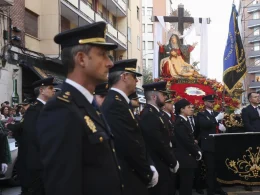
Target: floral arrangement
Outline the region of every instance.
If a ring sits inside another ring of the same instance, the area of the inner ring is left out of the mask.
[[[202,99],[203,95],[215,94],[216,96],[214,108],[215,111],[221,111],[223,108],[222,103],[224,106],[225,113],[231,114],[235,110],[240,107],[240,100],[227,93],[223,96],[223,91],[224,87],[222,83],[218,82],[214,79],[204,78],[196,78],[192,77],[186,78],[182,77],[178,78],[170,77],[172,78],[161,78],[155,79],[155,82],[162,81],[167,81],[167,88],[175,91],[173,98],[174,102],[175,102],[183,98],[185,98],[195,105],[196,112],[204,111],[204,103]],[[193,93],[188,93],[189,91]]]

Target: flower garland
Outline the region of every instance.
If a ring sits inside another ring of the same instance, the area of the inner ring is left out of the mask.
[[[207,86],[211,88],[215,93],[216,97],[215,101],[214,110],[218,112],[222,110],[222,102],[224,102],[225,113],[229,114],[235,112],[233,111],[240,107],[240,100],[234,97],[233,97],[226,93],[223,101],[223,91],[224,87],[222,83],[218,82],[214,79],[204,78],[193,78],[195,77],[183,78],[184,77],[176,78],[173,77],[169,78],[159,78],[155,79],[155,82],[163,81],[167,81],[167,88],[172,88],[173,85],[180,84],[191,84],[191,86],[194,84],[203,86]],[[203,102],[201,97],[187,96],[186,97],[187,99],[194,104],[196,113],[204,110],[204,102]],[[173,98],[174,102],[176,102],[181,99],[184,98],[179,94],[177,90]],[[210,94],[205,94],[208,95]]]

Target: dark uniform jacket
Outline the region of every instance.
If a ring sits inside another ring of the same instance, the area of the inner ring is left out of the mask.
[[[97,195],[111,194],[116,195],[121,195],[123,186],[117,161],[115,150],[113,145],[112,136],[108,126],[102,118],[81,92],[69,84],[65,82],[59,95],[48,101],[39,118],[37,125],[38,134],[41,152],[41,157],[44,168],[44,183],[46,195]]]
[[[214,116],[210,114],[206,109],[205,111],[201,112],[199,112],[197,116],[197,120],[199,128],[201,144],[201,147],[202,151],[214,152],[215,150],[215,146],[213,137],[209,136],[209,134],[216,134],[216,130],[218,123],[215,118],[219,113],[214,111]]]
[[[175,157],[173,154],[169,144],[169,134],[166,125],[163,120],[160,111],[157,111],[157,109],[151,105],[147,104],[142,111],[140,124],[143,131],[144,138],[147,146],[147,148],[154,163],[159,174],[159,180],[169,180],[169,168],[173,168],[176,166],[177,162]]]
[[[167,127],[169,135],[170,145],[171,148],[175,148],[176,144],[176,142],[174,134],[174,123],[172,119],[173,118],[169,116],[168,113],[164,112],[166,111],[161,110],[161,112],[162,118]]]
[[[258,112],[252,105],[248,105],[247,107],[242,109],[242,117],[244,125],[245,132],[260,132],[260,117]]]
[[[20,124],[15,124],[14,129],[15,134],[21,134],[17,138],[19,143],[18,160],[18,165],[19,169],[18,174],[20,173],[20,178],[22,186],[28,188],[33,188],[37,185],[41,185],[42,173],[43,168],[40,161],[40,154],[38,142],[37,138],[37,134],[36,125],[38,117],[44,105],[40,100],[36,100],[27,110]]]
[[[145,145],[140,127],[131,110],[131,108],[125,98],[119,93],[113,90],[110,90],[107,95],[105,100],[102,105],[102,110],[110,126],[115,137],[115,144],[118,155],[119,160],[122,167],[125,186],[125,194],[134,195],[144,195],[148,193],[147,186],[151,180],[153,175],[147,158]]]
[[[197,163],[196,159],[200,158],[199,157],[199,153],[200,149],[196,143],[195,142],[190,124],[190,123],[180,116],[176,119],[175,123],[175,127],[176,145],[176,157],[180,165],[180,168],[195,168],[197,167]]]

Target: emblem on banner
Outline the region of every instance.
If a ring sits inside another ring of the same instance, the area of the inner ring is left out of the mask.
[[[252,147],[249,147],[246,151],[247,154],[243,155],[241,160],[239,158],[236,160],[230,160],[228,157],[225,162],[225,163],[228,169],[232,170],[234,173],[239,175],[239,177],[241,177],[247,180],[250,178],[260,178],[260,147],[257,147],[255,153],[252,152]]]

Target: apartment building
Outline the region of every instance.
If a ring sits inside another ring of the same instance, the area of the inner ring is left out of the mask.
[[[142,33],[143,40],[142,44],[143,54],[142,58],[143,60],[143,66],[151,72],[152,72],[153,68],[154,49],[154,45],[158,43],[154,43],[154,27],[153,16],[169,16],[171,12],[171,7],[172,1],[170,0],[163,1],[153,0],[143,0],[142,3],[142,14],[143,18],[142,23]],[[161,34],[163,34],[163,39],[162,39],[165,44],[166,41],[166,37],[167,31]],[[166,24],[167,28],[171,24]]]
[[[258,0],[242,0],[244,1],[240,1],[239,11],[241,20],[241,31],[242,39],[246,55],[247,74],[245,79],[244,82],[246,91],[245,96],[248,92],[259,91],[260,89],[260,1]],[[246,97],[244,97],[244,101],[248,101]]]
[[[19,70],[17,74],[18,92],[21,94],[28,92],[27,88],[31,82],[40,78],[48,76],[54,76],[56,81],[61,83],[64,78],[64,71],[60,60],[60,48],[53,40],[54,36],[60,32],[80,26],[104,20],[107,24],[107,32],[106,41],[118,44],[118,49],[109,53],[117,60],[133,58],[138,58],[138,71],[142,72],[141,28],[142,16],[140,13],[141,5],[141,0],[129,1],[131,0],[15,0],[10,8],[11,26],[19,29],[19,33],[10,29],[10,33],[15,36],[9,40],[12,46],[8,58],[8,63],[14,65],[19,65]],[[143,83],[141,78],[138,83],[139,88]],[[11,1],[9,0],[0,0],[0,1]]]

